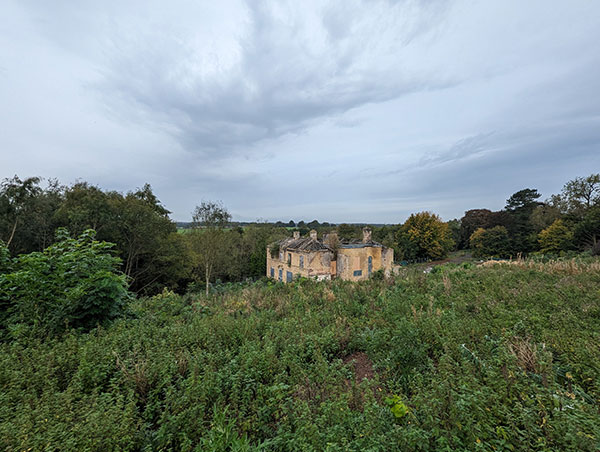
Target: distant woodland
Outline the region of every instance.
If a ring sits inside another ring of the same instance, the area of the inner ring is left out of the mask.
[[[42,251],[66,234],[76,238],[86,231],[93,230],[95,240],[112,244],[111,252],[119,261],[119,268],[125,276],[130,290],[139,294],[153,294],[166,289],[182,292],[195,285],[201,286],[218,281],[240,281],[265,275],[266,245],[291,233],[292,228],[304,234],[315,228],[320,234],[336,229],[342,239],[360,238],[361,225],[321,223],[317,221],[242,223],[233,222],[226,207],[217,202],[203,202],[194,210],[192,221],[178,225],[169,218],[169,211],[154,194],[150,185],[125,193],[104,190],[85,181],[66,186],[55,180],[43,181],[38,177],[22,179],[16,176],[0,183],[0,241],[12,257]],[[470,249],[476,257],[506,258],[536,254],[561,255],[585,252],[596,254],[600,253],[600,174],[593,174],[584,178],[576,178],[566,183],[561,192],[543,201],[537,190],[526,188],[515,193],[508,198],[504,209],[497,211],[481,208],[467,210],[462,218],[444,222],[433,212],[421,212],[411,215],[403,224],[387,225],[372,225],[374,239],[393,248],[397,262],[410,262],[416,259],[444,259],[451,251]]]

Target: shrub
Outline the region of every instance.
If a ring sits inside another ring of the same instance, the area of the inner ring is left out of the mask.
[[[439,259],[444,258],[453,247],[454,243],[448,224],[443,222],[438,215],[428,212],[421,212],[416,214],[412,214],[400,229],[399,234],[399,245],[403,252],[403,259],[409,259],[424,258]]]
[[[548,227],[540,232],[538,239],[542,253],[557,253],[568,250],[572,247],[573,235],[573,231],[567,227],[561,219],[557,219]]]
[[[474,255],[478,257],[505,257],[508,255],[510,248],[510,242],[506,228],[502,226],[498,226],[488,229],[479,228],[470,236],[470,245]]]
[[[64,229],[57,232],[57,242],[43,251],[22,255],[14,259],[11,269],[6,273],[0,274],[0,303],[6,306],[8,314],[4,320],[4,327],[22,325],[32,326],[37,334],[57,333],[67,326],[87,330],[119,315],[129,295],[126,278],[118,269],[120,260],[110,253],[113,244],[94,240],[95,234],[94,230],[87,230],[77,238],[72,239]]]

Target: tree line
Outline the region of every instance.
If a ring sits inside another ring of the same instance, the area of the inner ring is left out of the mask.
[[[165,288],[182,292],[194,287],[209,291],[210,283],[218,280],[226,282],[260,277],[265,274],[267,244],[288,235],[291,227],[305,234],[311,229],[317,229],[321,234],[335,230],[342,239],[360,239],[362,225],[321,223],[316,220],[309,221],[243,224],[233,223],[226,207],[217,202],[206,201],[197,206],[186,229],[178,229],[176,223],[169,218],[169,212],[156,196],[148,184],[127,193],[105,190],[83,181],[64,186],[54,179],[44,182],[38,177],[22,179],[16,176],[0,183],[0,239],[12,257],[43,251],[59,240],[57,233],[62,228],[75,238],[90,230],[95,231],[95,240],[115,244],[111,251],[118,259],[118,269],[125,275],[130,291],[139,294],[154,294]],[[436,213],[422,212],[412,214],[403,224],[373,226],[373,239],[395,249],[396,261],[419,259],[444,259],[452,250],[469,249],[478,257],[506,257],[535,253],[556,254],[581,251],[600,252],[600,174],[593,174],[584,178],[576,178],[566,183],[561,192],[541,202],[538,190],[527,188],[510,195],[503,210],[493,211],[483,208],[467,210],[462,218],[444,222]]]

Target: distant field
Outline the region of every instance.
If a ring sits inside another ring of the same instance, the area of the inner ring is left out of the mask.
[[[394,280],[373,280],[360,283],[299,281],[286,285],[269,281],[220,287],[210,296],[165,294],[133,301],[128,317],[85,335],[73,332],[45,341],[23,338],[0,345],[0,447],[5,450],[40,450],[365,451],[437,451],[441,450],[532,451],[596,451],[600,449],[600,260],[581,261],[444,264],[425,273],[418,267],[403,268]]]

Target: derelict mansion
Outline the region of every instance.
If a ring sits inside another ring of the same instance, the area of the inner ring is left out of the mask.
[[[376,271],[381,270],[387,275],[391,274],[393,263],[393,249],[371,240],[371,228],[364,228],[362,240],[340,242],[335,232],[327,234],[320,241],[315,230],[311,230],[308,237],[301,237],[299,232],[295,231],[293,237],[286,238],[267,246],[267,276],[283,282],[290,282],[296,277],[301,276],[320,280],[338,278],[355,281],[367,279]]]

